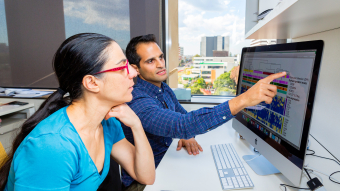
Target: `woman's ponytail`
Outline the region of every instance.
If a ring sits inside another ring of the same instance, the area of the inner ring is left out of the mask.
[[[85,75],[93,75],[102,70],[103,66],[107,61],[109,56],[108,55],[107,47],[115,41],[110,38],[103,35],[92,33],[82,33],[70,37],[63,42],[56,52],[53,61],[53,67],[59,83],[60,88],[50,96],[29,119],[26,120],[22,126],[20,132],[14,140],[12,148],[6,161],[0,164],[0,190],[4,190],[7,183],[9,173],[15,152],[25,138],[36,126],[36,125],[56,111],[82,97],[83,91],[82,81]],[[69,94],[67,103],[64,98],[63,98],[67,91]],[[101,74],[95,76],[100,79]]]

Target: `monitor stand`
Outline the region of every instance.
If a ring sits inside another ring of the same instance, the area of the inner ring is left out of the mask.
[[[267,175],[279,173],[281,172],[275,167],[262,155],[261,156],[255,155],[244,155],[243,158],[254,171],[256,174],[261,175]],[[255,157],[257,158],[254,158]]]

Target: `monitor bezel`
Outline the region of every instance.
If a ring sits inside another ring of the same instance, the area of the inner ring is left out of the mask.
[[[305,117],[301,141],[300,150],[295,148],[283,140],[281,143],[288,151],[290,153],[302,160],[292,160],[284,153],[282,153],[282,150],[278,150],[275,144],[277,143],[263,139],[263,133],[250,123],[243,119],[243,112],[236,113],[235,119],[237,120],[259,137],[288,159],[301,169],[302,169],[304,160],[311,121],[317,84],[321,63],[323,48],[324,44],[322,40],[317,40],[315,41],[299,42],[293,43],[281,44],[265,46],[251,47],[246,47],[242,49],[242,51],[238,81],[241,82],[241,76],[244,58],[245,53],[252,52],[259,52],[282,51],[287,51],[292,50],[296,51],[303,50],[309,50],[313,49],[316,50],[315,60],[312,75],[312,79],[310,84],[306,110],[305,111]],[[240,89],[241,83],[237,84],[236,96],[240,95]]]

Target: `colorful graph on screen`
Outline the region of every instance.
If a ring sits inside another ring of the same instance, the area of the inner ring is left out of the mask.
[[[263,102],[258,105],[264,106],[258,109],[254,108],[245,108],[244,112],[263,123],[268,127],[272,129],[276,132],[282,134],[285,111],[286,102],[287,98],[286,97],[288,86],[289,74],[279,79],[273,80],[272,84],[277,86],[277,95],[273,99],[271,104],[267,104]],[[244,68],[242,76],[241,93],[243,93],[253,86],[256,83],[260,80],[274,73],[282,72],[281,65],[277,64],[270,64],[262,62],[258,64],[258,68],[253,69],[254,66],[250,64],[250,65],[245,64],[245,68]]]

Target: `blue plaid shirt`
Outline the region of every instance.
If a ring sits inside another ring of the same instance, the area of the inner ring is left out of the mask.
[[[166,83],[162,83],[161,88],[143,80],[138,77],[137,82],[132,93],[133,97],[132,101],[128,103],[130,107],[137,115],[140,119],[148,139],[153,151],[155,162],[155,166],[157,167],[172,142],[172,138],[188,139],[192,138],[196,135],[202,134],[217,127],[235,117],[230,112],[228,101],[218,105],[213,108],[202,108],[198,110],[187,112],[179,103],[170,87]],[[125,186],[129,186],[134,181],[123,168],[122,170],[122,181]],[[126,139],[134,145],[134,141],[132,132],[130,128],[122,124]]]

